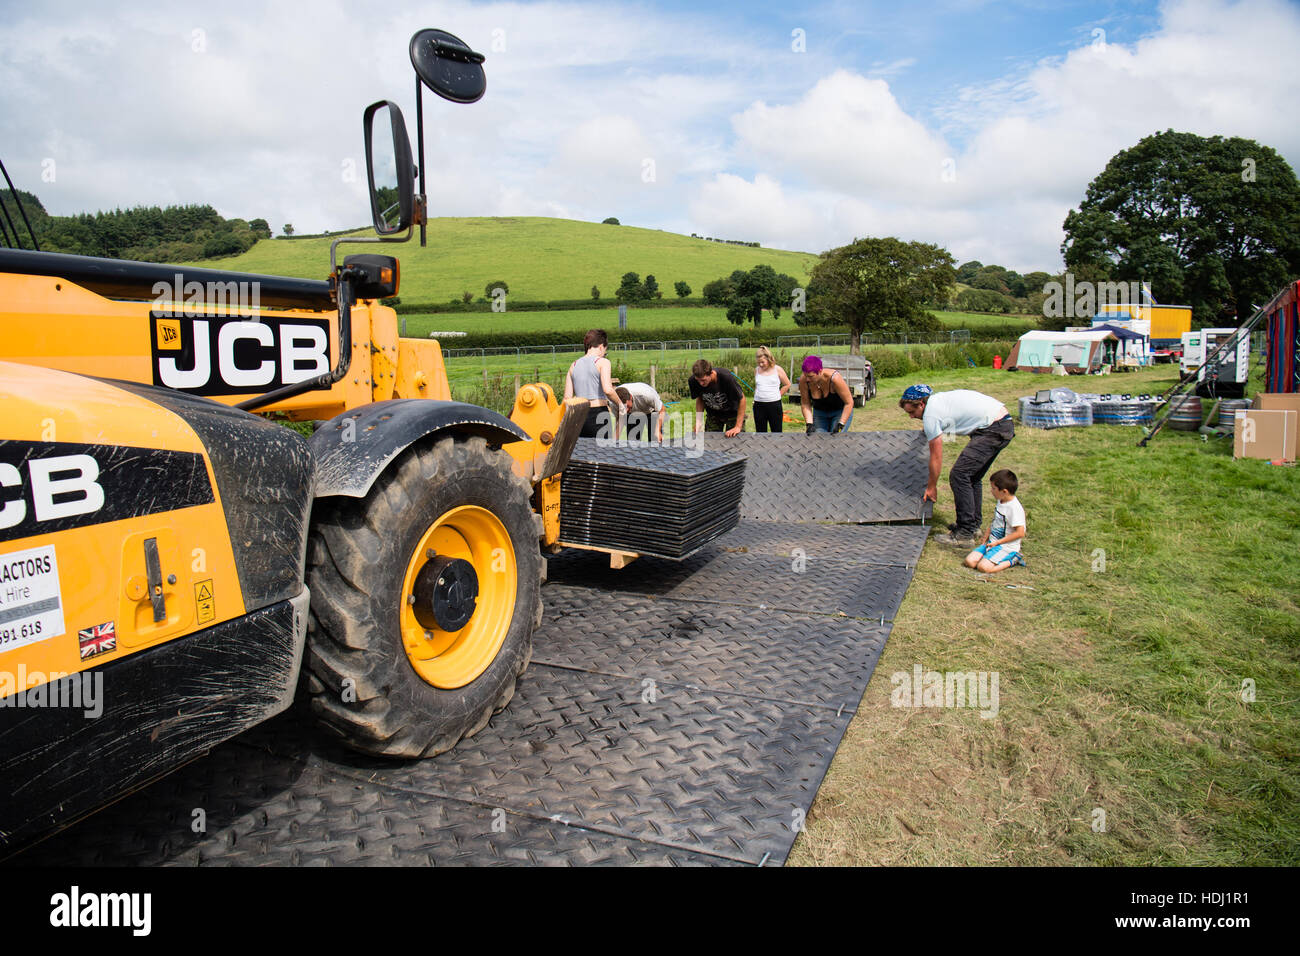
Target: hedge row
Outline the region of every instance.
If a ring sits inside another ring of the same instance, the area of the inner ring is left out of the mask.
[[[970,330],[972,340],[984,342],[1002,340],[1016,340],[1030,329],[1022,322],[1008,322],[983,324],[978,328]]]
[[[507,312],[526,312],[562,310],[607,309],[616,308],[620,303],[614,298],[605,299],[517,300],[507,296],[506,305]],[[398,314],[487,313],[492,311],[492,301],[466,303],[458,301],[442,303],[400,303],[393,307]],[[703,298],[679,298],[675,297],[651,300],[629,304],[629,310],[694,307],[708,307]]]
[[[720,325],[658,328],[651,331],[644,329],[606,329],[610,343],[712,340],[724,338],[736,339],[740,348],[749,350],[763,344],[776,349],[778,335],[802,334],[847,335],[849,330],[843,327],[810,328],[793,334],[788,329],[778,333],[760,328]],[[587,328],[570,328],[560,330],[504,332],[471,332],[466,335],[449,338],[442,342],[444,348],[468,349],[513,348],[570,345],[581,342]],[[1017,326],[1010,329],[996,328],[972,330],[972,342],[967,347],[1018,339],[1024,328]],[[877,347],[866,342],[864,350]]]
[[[777,334],[770,330],[725,325],[721,326],[698,326],[624,330],[606,329],[610,343],[628,342],[702,340],[724,338],[737,339],[740,348],[748,349],[763,345],[775,348]],[[503,332],[471,332],[464,336],[449,338],[442,342],[443,348],[517,348],[533,346],[568,345],[581,342],[587,328],[562,330]],[[842,335],[848,334],[848,328],[820,328],[811,334]],[[787,331],[779,334],[791,334]]]
[[[868,346],[863,349],[863,355],[871,363],[877,378],[894,378],[924,372],[969,367],[972,361],[979,367],[992,367],[994,355],[999,355],[1005,360],[1016,340],[1002,340],[954,344],[920,345],[903,349],[896,349]]]

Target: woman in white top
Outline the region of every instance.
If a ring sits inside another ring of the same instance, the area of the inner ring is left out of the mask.
[[[755,387],[753,404],[756,432],[770,432],[779,433],[783,431],[783,399],[792,385],[784,369],[775,362],[768,346],[759,346],[756,354]]]

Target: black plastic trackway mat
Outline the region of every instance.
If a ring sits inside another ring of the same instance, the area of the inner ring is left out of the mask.
[[[590,862],[585,856],[626,862],[701,862],[705,858],[752,864],[783,861],[851,716],[827,708],[712,693],[670,682],[659,684],[536,665],[525,674],[512,704],[467,745],[434,760],[401,762],[364,757],[340,748],[295,713],[272,721],[130,801],[135,807],[102,813],[20,858],[22,862],[46,864],[243,862],[353,864],[401,862]],[[495,819],[513,826],[520,845],[490,829]],[[190,832],[195,809],[209,815],[205,835]],[[447,819],[454,824],[452,834],[437,829]]]
[[[705,435],[705,449],[724,449],[747,457],[745,488],[741,504],[741,517],[764,520],[806,522],[915,522],[930,517],[932,504],[920,501],[928,476],[928,450],[923,434],[918,430],[849,433],[840,435],[791,433],[771,434],[742,434],[730,439],[714,434]]]
[[[610,571],[606,556],[572,550],[551,559],[544,625],[536,635],[535,660],[510,705],[473,739],[433,761],[398,762],[365,757],[342,749],[296,711],[241,736],[200,760],[14,860],[18,864],[402,865],[707,864],[783,862],[887,640],[891,619],[909,582],[925,528],[805,525],[748,521],[692,559],[680,562],[643,558],[621,571]]]
[[[271,753],[249,734],[11,860],[16,866],[122,866],[145,865],[275,866],[622,865],[729,865],[735,861],[578,828],[509,811],[503,807],[459,801],[355,779],[321,764],[313,765]],[[295,721],[291,716],[271,721],[260,734],[276,734]]]
[[[738,526],[715,541],[716,547],[726,550],[795,557],[800,551],[809,558],[832,558],[884,566],[915,567],[931,528],[919,525],[852,525],[761,521],[743,518]]]
[[[534,663],[649,681],[686,683],[704,690],[827,708],[847,714],[855,710],[891,628],[848,618],[807,616],[802,614],[608,593],[552,583],[546,589],[545,620],[534,641]]]
[[[819,614],[844,615],[871,620],[889,620],[894,617],[910,582],[912,571],[904,567],[868,564],[862,559],[807,557],[797,559],[784,556],[735,552],[710,547],[681,562],[643,556],[624,569],[610,569],[608,556],[599,552],[571,550],[549,559],[548,578],[553,582],[629,594],[640,594],[675,600],[690,600]]]
[[[402,762],[364,758],[332,744],[306,721],[284,724],[274,732],[252,732],[245,738],[284,756],[307,755],[307,763],[353,779],[363,788],[376,785],[492,807],[546,821],[748,863],[783,861],[851,716],[825,708],[715,693],[670,682],[663,684],[536,665],[525,674],[511,704],[468,744],[434,760]]]

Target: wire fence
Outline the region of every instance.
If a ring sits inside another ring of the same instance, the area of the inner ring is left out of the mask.
[[[549,383],[558,395],[562,390],[565,376],[573,360],[585,351],[581,343],[553,345],[485,348],[444,348],[443,355],[452,397],[491,407],[508,407],[519,384],[537,381]],[[701,357],[724,367],[753,365],[753,352],[741,349],[738,337],[708,339],[668,340],[610,343],[608,355],[619,371],[659,386],[661,373],[682,388],[691,364]],[[795,353],[842,354],[850,352],[850,337],[842,333],[777,336],[773,348],[779,363],[793,370],[802,358]],[[864,334],[860,341],[861,347],[953,344],[969,341],[969,331],[961,329],[964,339],[955,332],[928,336]]]

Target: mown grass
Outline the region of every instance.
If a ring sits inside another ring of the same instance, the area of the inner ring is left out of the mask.
[[[885,864],[1294,865],[1300,858],[1300,778],[1297,774],[1300,660],[1300,471],[1251,460],[1234,461],[1226,441],[1167,431],[1139,450],[1136,427],[1097,426],[1046,431],[1021,428],[995,465],[1017,471],[1028,518],[1027,567],[988,577],[963,568],[959,551],[929,541],[875,673],[790,858],[795,864]],[[918,663],[929,671],[999,671],[1001,707],[995,720],[982,719],[976,710],[891,708],[889,675]],[[936,388],[971,387],[1013,402],[1049,382],[1044,376],[971,369],[924,376]],[[917,427],[895,405],[909,378],[882,381],[880,399],[854,415],[853,430]],[[1124,376],[1066,383],[1091,390],[1158,391],[1173,383],[1169,370],[1159,367]],[[946,471],[966,443],[946,444],[935,523],[941,528],[953,515]],[[1244,680],[1254,681],[1256,699],[1243,701]]]
[[[572,330],[574,342],[579,342],[589,328],[618,329],[618,306],[612,302],[602,309],[553,310],[529,312],[512,310],[500,313],[458,313],[404,314],[398,318],[405,321],[406,335],[413,337],[428,337],[433,332],[501,333]],[[698,328],[706,331],[710,337],[733,336],[736,328],[727,322],[725,309],[709,307],[654,308],[644,309],[628,306],[628,330],[634,334],[644,331],[646,339],[653,339],[663,329]],[[784,310],[779,318],[774,319],[766,312],[760,328],[770,330],[773,342],[780,335],[817,334],[818,329],[807,329],[797,326],[790,311]],[[444,347],[455,348],[455,338],[447,338],[443,343]]]
[[[430,221],[426,248],[416,242],[388,245],[380,250],[401,260],[401,298],[405,304],[445,303],[467,291],[477,298],[484,295],[486,283],[503,278],[509,285],[508,301],[589,299],[592,285],[598,286],[609,310],[529,313],[524,312],[408,315],[408,334],[422,337],[435,330],[500,331],[574,328],[584,332],[600,314],[605,327],[617,327],[615,294],[623,273],[654,274],[665,299],[674,298],[674,282],[685,280],[699,297],[706,282],[762,263],[805,282],[818,257],[814,253],[724,245],[664,231],[540,217],[446,217]],[[194,263],[202,267],[305,278],[326,278],[330,244],[336,237],[262,240],[243,255]],[[649,329],[691,324],[726,326],[725,309],[632,309],[632,327]],[[946,327],[977,329],[1011,322],[1034,328],[1036,317],[970,313],[938,312]],[[778,319],[764,318],[780,334],[800,334],[789,311]],[[377,247],[342,245],[338,254],[375,252]],[[367,229],[350,235],[374,235]]]
[[[399,317],[407,336],[425,338],[436,332],[499,333],[571,330],[574,342],[580,342],[587,329],[594,328],[618,329],[618,307],[612,303],[605,309],[553,310],[531,312],[404,314]],[[645,339],[654,339],[663,330],[698,329],[697,335],[712,338],[734,336],[738,328],[727,323],[725,309],[708,307],[661,308],[641,309],[631,306],[628,312],[628,329],[636,337],[643,331]],[[1008,326],[1026,331],[1037,326],[1034,318],[1023,316],[993,316],[977,313],[935,311],[945,330],[967,329],[976,334],[982,329]],[[780,336],[797,335],[836,334],[836,330],[799,326],[788,309],[775,319],[766,311],[760,328],[769,332],[772,346]],[[443,340],[444,347],[456,348],[454,336]]]
[[[445,302],[467,291],[481,297],[488,282],[502,278],[508,283],[510,296],[522,300],[587,299],[594,284],[611,301],[624,273],[654,274],[665,297],[674,296],[673,283],[685,280],[699,296],[705,282],[764,263],[804,281],[817,258],[816,254],[728,245],[657,230],[539,217],[447,218],[430,221],[426,248],[415,242],[386,246],[382,251],[401,259],[401,297],[406,303]],[[198,263],[205,267],[308,278],[324,278],[328,270],[330,238],[263,240],[240,256]],[[339,255],[377,251],[377,247],[343,246]]]

